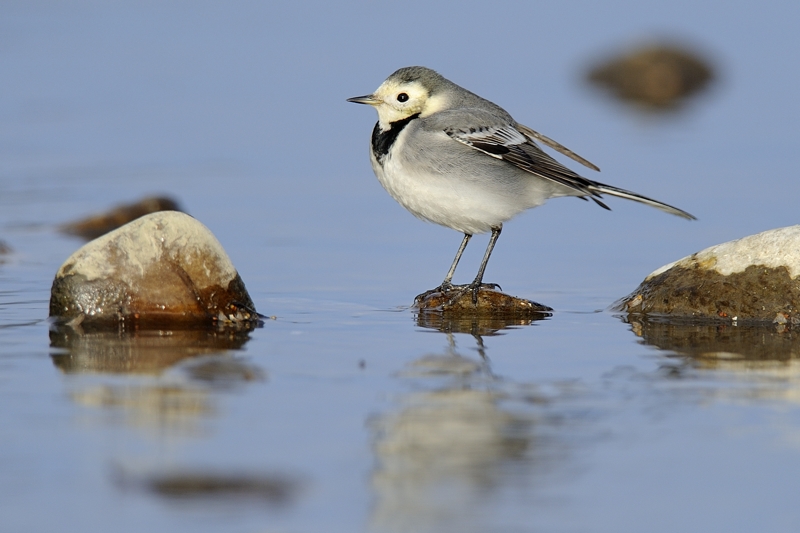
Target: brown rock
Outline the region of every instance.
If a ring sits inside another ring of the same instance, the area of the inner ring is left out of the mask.
[[[620,100],[638,104],[653,110],[665,110],[672,109],[684,99],[705,89],[715,76],[712,67],[696,53],[674,45],[652,45],[638,48],[626,54],[605,61],[589,70],[587,77],[592,84],[609,90]]]
[[[473,303],[471,291],[462,291],[436,292],[425,295],[414,303],[418,313],[416,322],[423,327],[431,327],[442,331],[472,333],[478,335],[489,335],[503,328],[526,324],[551,316],[552,308],[527,300],[511,296],[498,291],[482,287],[478,293],[477,303]]]
[[[614,308],[635,315],[663,316],[673,318],[792,324],[799,319],[800,303],[800,225],[768,231],[711,247],[663,267],[649,275],[635,291],[615,304]]]
[[[165,197],[147,197],[137,202],[120,205],[107,212],[63,225],[60,230],[65,233],[76,235],[88,240],[96,238],[124,225],[147,214],[163,211],[182,211],[175,200]]]
[[[51,291],[50,316],[79,323],[86,321],[111,324],[126,322],[141,327],[159,327],[180,324],[252,323],[258,321],[258,315],[241,279],[220,244],[207,228],[190,216],[174,211],[165,211],[144,216],[83,246],[70,257],[57,272]]]

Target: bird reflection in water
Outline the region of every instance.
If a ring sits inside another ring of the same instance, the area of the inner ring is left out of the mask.
[[[443,353],[426,354],[410,362],[397,376],[412,383],[415,390],[402,396],[393,410],[370,419],[376,463],[370,479],[377,499],[371,516],[372,527],[382,531],[439,531],[444,530],[481,531],[481,504],[493,490],[507,484],[509,476],[516,476],[527,471],[532,463],[534,419],[529,412],[524,413],[509,407],[508,384],[491,373],[482,337],[497,335],[502,331],[527,326],[550,315],[543,313],[531,318],[451,315],[443,313],[420,313],[415,317],[418,326],[443,332],[447,337],[447,347]],[[461,355],[456,344],[455,333],[466,333],[474,337],[480,359]]]

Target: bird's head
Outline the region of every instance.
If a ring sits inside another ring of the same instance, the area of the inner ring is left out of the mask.
[[[350,98],[349,102],[371,105],[377,110],[382,130],[389,129],[392,122],[405,119],[416,114],[424,117],[443,109],[447,103],[447,88],[449,84],[447,80],[434,71],[424,67],[406,67],[396,71],[385,80],[373,94]]]

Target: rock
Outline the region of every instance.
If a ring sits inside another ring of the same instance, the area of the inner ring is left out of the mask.
[[[590,83],[609,90],[619,99],[628,102],[638,104],[650,110],[661,111],[673,109],[686,98],[705,89],[714,77],[714,72],[708,62],[693,52],[678,46],[656,44],[635,49],[628,53],[605,61],[589,70],[587,77]]]
[[[540,318],[543,313],[549,313],[553,309],[528,300],[511,296],[496,290],[485,288],[481,288],[478,293],[476,304],[472,299],[472,294],[470,290],[426,293],[417,298],[414,305],[420,312],[446,313],[451,317],[473,317],[520,318]]]
[[[76,235],[88,240],[93,239],[105,234],[147,214],[163,211],[182,211],[173,199],[165,197],[147,197],[137,202],[120,205],[105,213],[62,225],[59,229],[65,233]]]
[[[155,327],[183,325],[252,324],[260,319],[239,275],[220,244],[207,228],[188,215],[173,211],[164,211],[144,216],[85,245],[68,258],[58,271],[51,289],[50,316],[77,324],[91,322],[117,326],[122,322],[141,327]]]
[[[741,322],[783,323],[791,324],[799,319],[800,301],[800,225],[768,231],[711,247],[663,267],[650,274],[635,291],[615,304],[613,308],[634,315],[660,315],[673,318],[711,319]]]

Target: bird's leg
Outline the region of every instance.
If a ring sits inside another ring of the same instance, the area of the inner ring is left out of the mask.
[[[474,304],[477,304],[477,296],[481,287],[485,287],[493,289],[500,288],[498,284],[483,284],[482,281],[486,267],[496,242],[502,230],[502,224],[491,228],[491,236],[477,274],[473,282],[468,287],[473,293],[472,299]]]
[[[446,293],[456,288],[451,282],[458,264],[465,249],[472,236],[473,235],[465,233],[461,243],[449,270],[444,280],[441,285],[416,296],[415,298],[415,302],[420,302],[432,294],[439,293]],[[457,287],[462,289],[462,286]]]
[[[465,233],[461,243],[450,268],[443,282],[436,290],[439,292],[446,292],[454,288],[451,282],[458,264],[465,249],[472,236],[473,235]]]

